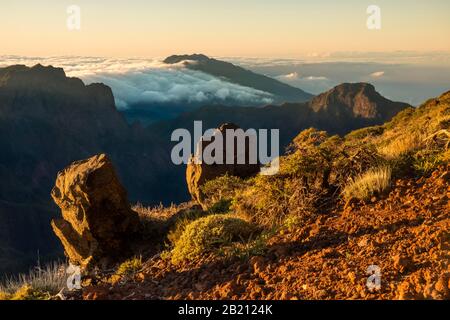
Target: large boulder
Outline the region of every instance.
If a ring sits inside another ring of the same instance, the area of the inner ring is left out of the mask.
[[[131,243],[139,227],[139,219],[137,213],[132,210],[128,201],[126,191],[120,183],[112,164],[106,155],[102,154],[85,160],[75,162],[58,174],[56,184],[51,193],[56,204],[62,209],[62,219],[54,219],[51,224],[55,233],[62,243],[70,262],[85,268],[96,266],[105,267],[131,254]]]
[[[202,206],[205,211],[209,205],[205,201],[201,188],[206,182],[226,174],[243,178],[247,178],[256,174],[260,171],[260,165],[257,163],[251,164],[249,160],[249,151],[250,147],[256,147],[251,144],[250,138],[245,140],[245,164],[238,164],[237,158],[239,150],[236,146],[236,140],[235,143],[235,147],[233,151],[234,159],[233,163],[225,163],[227,149],[226,147],[227,143],[226,132],[227,129],[234,130],[240,129],[237,125],[230,123],[226,123],[217,128],[213,136],[210,140],[205,140],[204,137],[198,142],[197,153],[191,157],[187,166],[186,177],[188,188],[193,200]],[[200,160],[200,152],[213,142],[217,134],[221,134],[223,138],[223,164],[207,164]]]

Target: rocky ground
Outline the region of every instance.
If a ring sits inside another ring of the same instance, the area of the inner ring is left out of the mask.
[[[345,208],[341,205],[319,215],[316,221],[303,226],[280,232],[271,239],[265,255],[243,260],[239,259],[216,261],[205,260],[176,267],[158,256],[146,261],[142,270],[131,278],[102,281],[98,284],[85,287],[79,297],[85,299],[450,299],[450,202],[450,167],[442,167],[427,177],[397,180],[389,193],[385,197],[374,198],[368,203],[353,203]],[[366,272],[371,265],[379,266],[381,274],[381,285],[379,290],[370,291],[365,283],[370,275]]]

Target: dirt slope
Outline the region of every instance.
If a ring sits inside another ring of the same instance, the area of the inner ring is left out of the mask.
[[[175,267],[160,257],[155,257],[146,262],[143,270],[131,278],[112,281],[106,278],[99,285],[85,287],[82,294],[82,299],[449,299],[450,273],[449,259],[450,255],[450,166],[441,167],[428,177],[397,180],[389,194],[381,198],[373,198],[370,204],[357,203],[344,209],[342,205],[319,215],[316,221],[298,228],[281,231],[270,240],[267,254],[245,260],[211,261],[206,258],[198,262]],[[368,276],[367,269],[371,265],[377,265],[381,271],[381,286],[380,290],[370,291],[366,285]]]

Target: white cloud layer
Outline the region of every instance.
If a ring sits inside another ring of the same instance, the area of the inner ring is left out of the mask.
[[[125,109],[136,103],[187,103],[206,104],[212,101],[225,104],[229,103],[243,105],[265,105],[273,102],[272,95],[269,93],[231,83],[224,80],[199,71],[186,69],[182,64],[168,65],[157,60],[143,59],[112,59],[93,57],[51,57],[47,58],[10,56],[0,56],[0,67],[15,64],[24,64],[30,66],[40,63],[44,65],[50,65],[63,68],[68,76],[79,77],[86,83],[101,82],[111,87],[115,96],[116,104],[119,109]]]
[[[376,71],[378,72],[371,73],[370,76],[374,78],[378,78],[382,77],[385,73],[384,71]]]

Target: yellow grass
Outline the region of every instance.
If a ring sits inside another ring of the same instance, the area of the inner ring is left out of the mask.
[[[412,151],[417,150],[423,146],[423,135],[418,133],[410,134],[399,137],[393,140],[388,144],[379,148],[378,147],[378,152],[386,158],[391,160],[392,159],[396,159]]]
[[[386,166],[382,167],[368,170],[367,172],[357,177],[350,182],[344,189],[343,194],[345,199],[349,200],[354,198],[362,200],[366,200],[375,194],[383,192],[389,188],[391,183],[391,168]]]

